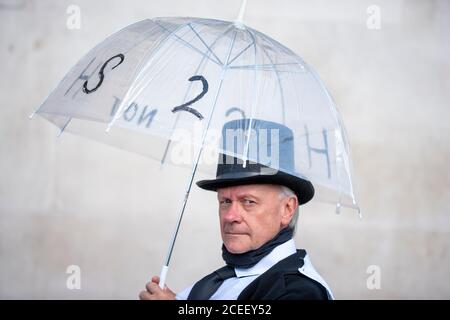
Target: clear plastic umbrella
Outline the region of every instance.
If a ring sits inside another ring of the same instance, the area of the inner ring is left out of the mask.
[[[338,210],[343,206],[359,209],[354,195],[348,142],[343,124],[331,96],[313,69],[291,50],[268,36],[245,25],[239,19],[233,22],[195,18],[174,17],[146,20],[135,23],[110,36],[85,55],[68,73],[35,113],[59,127],[61,132],[67,131],[86,136],[132,151],[147,155],[163,164],[191,165],[191,173],[187,182],[186,193],[161,276],[160,286],[163,287],[173,248],[195,174],[201,161],[206,161],[208,152],[228,154],[244,160],[253,160],[250,126],[247,133],[238,137],[239,148],[232,150],[218,143],[224,123],[237,119],[261,119],[284,124],[292,130],[295,146],[295,169],[274,165],[276,169],[308,179],[315,185],[317,199],[335,204]],[[194,151],[189,159],[179,157],[179,147],[190,145]],[[208,159],[214,163],[218,158],[214,156]]]

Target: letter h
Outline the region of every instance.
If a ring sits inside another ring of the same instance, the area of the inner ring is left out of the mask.
[[[325,155],[326,159],[327,167],[327,172],[329,180],[331,177],[331,172],[329,155],[328,150],[328,144],[327,133],[325,129],[322,130],[322,132],[324,143],[324,147],[323,149],[311,147],[309,137],[309,133],[308,128],[305,124],[306,141],[308,152],[309,167],[311,170],[312,164],[312,152]]]

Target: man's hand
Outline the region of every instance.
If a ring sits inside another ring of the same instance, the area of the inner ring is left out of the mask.
[[[175,300],[175,293],[170,290],[166,285],[164,289],[159,288],[159,283],[160,279],[158,276],[154,276],[149,283],[146,284],[146,290],[142,291],[139,295],[140,300]]]

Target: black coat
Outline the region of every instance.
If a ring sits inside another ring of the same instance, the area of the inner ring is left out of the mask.
[[[327,290],[323,285],[299,272],[304,263],[303,259],[307,253],[303,250],[297,250],[297,252],[280,261],[258,277],[247,286],[238,296],[238,300],[328,300]]]

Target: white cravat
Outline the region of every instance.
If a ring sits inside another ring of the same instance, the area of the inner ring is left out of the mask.
[[[224,281],[217,291],[211,296],[210,300],[236,300],[240,294],[250,283],[277,263],[291,255],[296,253],[296,247],[293,239],[281,244],[276,247],[266,256],[260,260],[257,264],[250,268],[245,269],[241,268],[235,268],[236,277],[230,278]],[[192,285],[176,295],[176,300],[186,300],[193,286]]]

